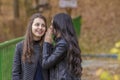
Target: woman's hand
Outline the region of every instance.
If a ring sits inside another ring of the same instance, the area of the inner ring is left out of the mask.
[[[46,33],[44,42],[52,43],[52,39],[53,29],[51,25],[50,28],[49,27]]]

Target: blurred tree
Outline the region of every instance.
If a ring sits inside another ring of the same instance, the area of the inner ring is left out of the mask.
[[[1,12],[1,7],[2,3],[1,0],[0,1],[0,14]]]
[[[13,9],[14,7],[14,18],[19,18],[19,0],[14,0]]]
[[[38,5],[39,4],[39,0],[35,0],[35,4]]]
[[[33,12],[34,12],[33,8],[32,7],[32,1],[30,0],[24,0],[25,9],[26,15],[27,16],[29,17],[32,13]]]
[[[50,3],[49,5],[49,0],[35,0],[36,2],[35,1],[36,4],[35,9],[40,12],[42,13],[44,10],[47,10],[51,8]]]

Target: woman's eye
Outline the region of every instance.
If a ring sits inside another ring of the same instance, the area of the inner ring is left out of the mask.
[[[44,23],[43,25],[42,23],[42,27],[45,27]]]
[[[41,24],[37,23],[36,22],[35,26],[39,26]]]
[[[37,27],[41,26],[42,27],[46,27],[46,25],[44,24],[36,23],[35,26]]]

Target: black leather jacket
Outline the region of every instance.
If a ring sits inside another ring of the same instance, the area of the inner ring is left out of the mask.
[[[63,39],[61,38],[60,38],[56,40],[56,44],[54,48],[53,49],[52,44],[45,42],[44,41],[43,48],[43,54],[42,67],[46,69],[50,69],[50,80],[80,80],[80,78],[76,78],[72,76],[74,75],[70,75],[70,74],[67,68],[67,62],[66,58],[68,46],[67,42]]]

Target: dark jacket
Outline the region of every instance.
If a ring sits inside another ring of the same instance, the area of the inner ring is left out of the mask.
[[[67,68],[67,64],[68,62],[66,58],[67,54],[68,46],[67,42],[63,39],[62,38],[58,38],[56,41],[56,44],[54,48],[52,50],[52,45],[50,43],[44,42],[43,47],[43,56],[42,63],[42,67],[46,69],[50,69],[50,80],[80,80],[80,78],[77,78],[70,74],[69,70]]]
[[[33,63],[32,64],[28,63],[27,62],[23,63],[21,58],[22,56],[23,41],[19,43],[16,45],[16,47],[14,59],[12,71],[12,80],[34,80],[34,77],[36,72],[37,64],[37,63],[40,59],[40,62],[42,62],[40,56],[41,55],[37,53],[40,53],[40,46],[35,44],[34,45],[33,49],[34,47],[34,56],[33,54],[32,59]],[[42,71],[44,79],[44,80],[48,80],[48,70],[43,69]]]

